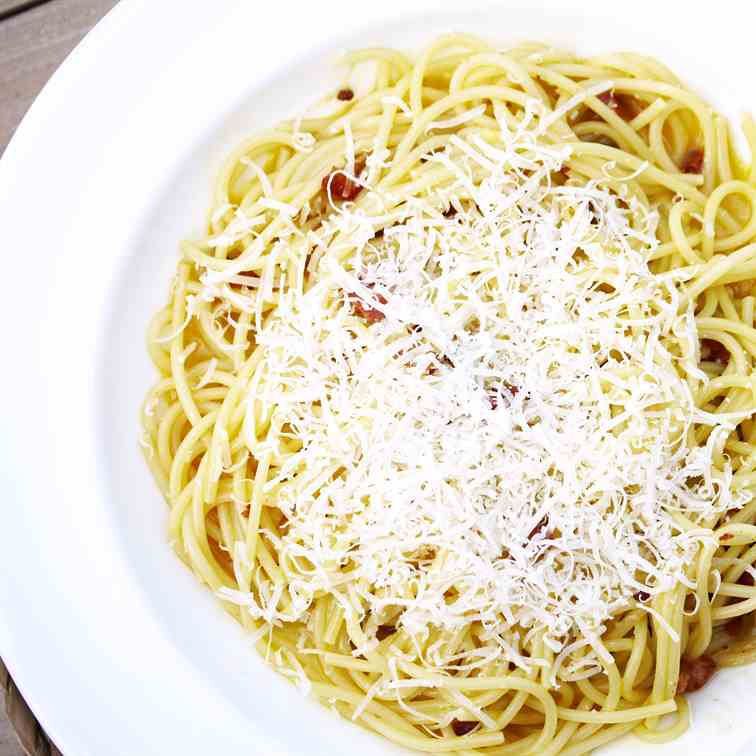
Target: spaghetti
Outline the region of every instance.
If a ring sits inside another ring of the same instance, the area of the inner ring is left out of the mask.
[[[281,672],[347,717],[411,750],[473,754],[582,754],[630,732],[650,742],[667,742],[688,727],[687,693],[702,687],[716,669],[756,659],[751,632],[756,601],[756,460],[755,389],[756,166],[740,159],[728,123],[653,59],[626,53],[586,58],[532,43],[503,52],[470,35],[437,38],[415,61],[393,50],[369,49],[348,55],[349,80],[304,117],[253,136],[231,153],[219,174],[204,237],[184,243],[170,298],[149,327],[148,348],[161,377],[145,401],[142,417],[146,458],[170,506],[170,534],[178,554],[256,639],[262,654]],[[756,124],[748,117],[742,128],[755,155]]]

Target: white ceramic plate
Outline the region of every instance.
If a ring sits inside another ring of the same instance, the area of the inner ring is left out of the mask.
[[[623,48],[656,54],[729,113],[756,106],[751,12],[726,1],[702,10],[690,2],[584,2],[582,8],[539,0],[520,10],[507,1],[472,11],[468,2],[385,0],[369,4],[351,0],[262,3],[241,1],[124,0],[80,45],[38,98],[0,163],[0,241],[4,263],[0,300],[2,331],[0,478],[3,511],[0,523],[0,652],[37,716],[67,756],[127,756],[223,754],[386,754],[399,752],[307,700],[260,662],[244,635],[172,555],[164,540],[166,510],[143,464],[137,445],[139,404],[153,377],[142,338],[148,318],[164,299],[179,239],[199,226],[219,157],[244,134],[295,112],[336,79],[332,63],[338,50],[372,43],[416,47],[442,31],[469,29],[505,43],[536,38],[590,52]],[[693,697],[694,728],[673,745],[647,749],[634,740],[610,748],[611,753],[756,754],[756,668],[722,672],[704,692]]]

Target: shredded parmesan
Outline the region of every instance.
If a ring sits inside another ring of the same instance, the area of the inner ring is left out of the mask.
[[[393,105],[399,108],[400,111],[405,115],[410,118],[412,117],[412,111],[408,104],[401,98],[393,95],[387,95],[380,98],[383,105]]]
[[[698,412],[690,386],[707,378],[696,366],[697,339],[691,310],[680,306],[685,272],[655,276],[647,266],[657,246],[655,211],[609,191],[607,175],[579,187],[551,183],[569,152],[539,139],[547,126],[584,99],[612,87],[607,81],[578,93],[554,113],[539,115],[534,103],[516,132],[502,119],[498,140],[455,134],[444,152],[428,156],[449,179],[426,195],[412,197],[390,210],[391,223],[349,203],[335,209],[308,238],[325,250],[317,276],[306,293],[273,288],[274,263],[267,266],[256,300],[257,341],[264,355],[249,382],[244,434],[251,453],[273,459],[265,492],[288,519],[285,535],[268,534],[282,560],[309,567],[289,570],[287,587],[260,578],[259,595],[222,593],[254,616],[274,623],[302,620],[314,595],[330,592],[353,624],[356,610],[376,623],[389,614],[414,637],[426,637],[432,627],[454,632],[474,621],[483,625],[481,659],[501,658],[528,669],[540,661],[523,656],[520,635],[539,631],[557,657],[552,679],[584,679],[602,667],[600,632],[612,614],[629,605],[638,589],[656,596],[682,581],[702,538],[700,529],[682,530],[674,517],[680,512],[695,526],[748,500],[729,485],[733,471],[713,465],[735,418]],[[436,684],[415,679],[388,679],[370,690],[355,718],[379,691]],[[693,423],[711,425],[708,443],[699,447],[692,439]],[[478,108],[429,128],[446,128],[483,115]],[[353,135],[344,121],[346,154],[353,159]],[[482,712],[460,698],[458,702],[489,726]],[[256,418],[267,418],[263,438],[255,436]],[[439,646],[433,656],[440,667],[450,662]],[[278,305],[263,318],[262,299]],[[640,606],[663,625],[663,618],[649,606]],[[370,323],[359,317],[367,311],[380,314]],[[376,195],[382,214],[390,197]]]

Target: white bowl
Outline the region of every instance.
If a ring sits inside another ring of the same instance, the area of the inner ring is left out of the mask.
[[[474,31],[505,44],[535,38],[587,52],[628,49],[657,55],[729,114],[756,107],[752,13],[730,2],[700,10],[691,2],[590,2],[581,7],[539,0],[522,9],[503,2],[474,11],[446,0],[413,0],[382,0],[371,5],[340,0],[276,3],[124,0],[84,41],[53,78],[30,111],[0,163],[0,240],[4,262],[0,313],[3,325],[0,387],[4,405],[0,463],[3,514],[0,523],[0,652],[30,705],[66,756],[204,754],[398,754],[396,749],[307,700],[263,664],[240,629],[173,556],[165,541],[166,510],[137,448],[138,407],[154,376],[144,348],[145,324],[165,297],[179,239],[201,224],[214,170],[224,152],[245,134],[296,112],[336,80],[333,60],[340,49],[376,44],[415,48],[448,29]],[[606,749],[609,754],[756,754],[756,667],[722,671],[705,691],[692,697],[695,723],[689,733],[671,745],[652,747],[631,739]]]

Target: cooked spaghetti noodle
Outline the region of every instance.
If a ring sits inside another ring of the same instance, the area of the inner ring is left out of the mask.
[[[184,243],[169,302],[151,322],[148,349],[162,377],[146,398],[142,416],[146,457],[170,507],[170,536],[178,554],[256,639],[263,656],[304,689],[356,722],[412,750],[472,754],[582,754],[629,732],[654,743],[676,738],[689,724],[685,693],[701,687],[716,668],[756,659],[751,630],[756,601],[756,456],[755,391],[756,166],[740,158],[729,124],[657,61],[631,53],[584,58],[533,43],[502,52],[474,36],[450,35],[438,39],[416,59],[382,48],[347,55],[350,74],[343,87],[302,117],[249,138],[229,156],[218,176],[204,236]],[[749,117],[742,128],[754,154],[756,127]]]

